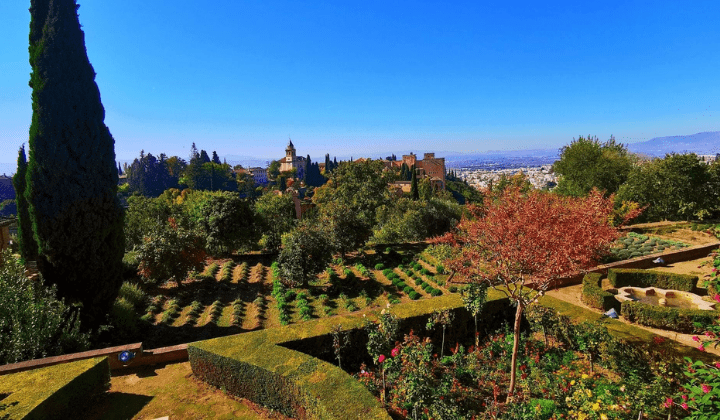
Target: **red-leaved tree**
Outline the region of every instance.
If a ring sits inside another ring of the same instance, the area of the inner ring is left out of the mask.
[[[584,198],[563,197],[556,194],[534,190],[524,195],[518,187],[510,187],[497,197],[486,198],[484,207],[471,207],[473,218],[464,218],[459,224],[456,231],[436,240],[454,245],[459,248],[459,255],[446,263],[453,271],[473,282],[486,282],[506,294],[517,306],[514,327],[514,342],[511,365],[511,377],[507,400],[511,402],[516,380],[516,364],[522,315],[524,309],[538,300],[553,284],[558,278],[574,274],[593,266],[619,235],[617,227],[612,225],[613,197],[604,198],[601,192],[594,190]],[[622,223],[638,215],[641,210],[635,210],[625,215]],[[534,291],[525,286],[531,286]]]

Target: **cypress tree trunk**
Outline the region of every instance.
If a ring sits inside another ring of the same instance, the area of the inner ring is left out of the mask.
[[[28,203],[25,196],[26,184],[27,163],[24,144],[19,151],[17,163],[17,171],[12,181],[16,194],[18,229],[17,236],[19,249],[21,257],[25,262],[37,260],[37,244],[33,238],[32,223],[29,216],[28,209]]]
[[[97,326],[104,321],[121,284],[122,260],[124,249],[123,212],[117,197],[118,174],[115,165],[114,140],[104,122],[105,115],[95,77],[95,73],[87,57],[83,33],[78,20],[76,0],[31,0],[30,62],[32,69],[30,84],[32,88],[33,114],[30,128],[26,194],[33,231],[38,243],[38,268],[46,280],[57,285],[59,295],[69,301],[82,304],[81,317],[87,326]]]
[[[413,165],[411,169],[411,196],[413,200],[418,200],[419,198],[419,194],[417,176],[415,166]]]

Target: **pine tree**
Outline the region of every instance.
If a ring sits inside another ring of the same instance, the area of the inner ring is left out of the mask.
[[[118,168],[117,166],[118,172],[118,174],[119,176],[123,174],[122,167],[121,169],[121,165],[118,161]]]
[[[212,154],[212,162],[219,165],[222,164],[216,151],[213,151]]]
[[[400,176],[400,180],[405,181],[409,180],[410,176],[409,171],[409,169],[406,163],[404,162],[403,162],[401,167]]]
[[[38,268],[48,283],[57,285],[58,294],[70,303],[82,303],[80,314],[85,326],[98,326],[104,321],[122,282],[122,259],[124,251],[123,212],[117,197],[118,176],[115,164],[114,140],[104,122],[105,115],[93,68],[88,59],[82,30],[79,23],[76,0],[31,0],[30,51],[32,102],[33,113],[29,134],[29,157],[25,190],[33,232],[38,244]]]
[[[411,196],[413,200],[418,200],[419,198],[418,182],[417,177],[415,166],[416,165],[412,165],[411,172]]]
[[[33,238],[32,223],[29,217],[27,200],[25,196],[27,165],[25,149],[23,144],[19,151],[17,162],[17,171],[12,180],[16,195],[17,215],[18,222],[17,233],[18,242],[21,258],[25,261],[34,261],[37,257],[37,244]]]
[[[211,161],[210,157],[209,156],[205,150],[201,150],[200,155],[200,159],[202,163],[210,163]]]

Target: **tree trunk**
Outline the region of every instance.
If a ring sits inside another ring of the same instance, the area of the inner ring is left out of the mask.
[[[475,347],[477,348],[479,345],[478,323],[477,315],[477,313],[474,317],[475,325]]]
[[[506,399],[506,403],[512,402],[512,397],[515,389],[516,379],[517,362],[517,358],[519,347],[520,334],[520,330],[523,308],[522,302],[518,302],[517,307],[515,319],[514,330],[514,340],[512,356],[511,363],[511,377],[509,389],[508,394]]]

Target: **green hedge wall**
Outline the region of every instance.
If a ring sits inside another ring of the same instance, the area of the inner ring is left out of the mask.
[[[602,276],[598,273],[588,273],[583,277],[582,288],[582,301],[589,306],[598,309],[606,311],[612,308],[616,308],[616,311],[620,311],[620,301],[617,300],[614,295],[602,289],[600,285]]]
[[[718,317],[718,311],[711,311],[695,309],[685,309],[644,304],[639,302],[625,301],[621,305],[621,313],[624,318],[632,322],[651,327],[671,330],[683,333],[688,333],[697,334],[706,331],[706,326],[711,325]],[[701,325],[694,325],[698,323]]]
[[[230,394],[242,397],[277,410],[285,415],[297,418],[312,418],[343,419],[347,418],[390,419],[388,414],[374,397],[362,384],[340,368],[317,357],[328,360],[334,360],[331,329],[338,324],[351,336],[352,348],[345,351],[342,361],[343,366],[356,366],[360,346],[365,346],[354,338],[360,336],[365,319],[356,315],[328,317],[277,328],[267,329],[193,343],[188,346],[189,359],[194,374],[214,386],[223,388]],[[461,298],[456,293],[431,299],[425,299],[395,306],[390,309],[399,319],[401,330],[417,326],[423,330],[428,317],[437,309],[450,309],[456,312],[465,312]],[[510,307],[500,292],[490,291],[487,306],[489,312]]]
[[[110,368],[107,357],[101,357],[45,367],[17,373],[0,376],[0,394],[10,394],[0,401],[0,419],[39,419],[66,419],[77,418],[89,401],[88,397],[103,392],[109,388],[110,380]]]
[[[617,288],[626,286],[649,287],[655,287],[663,289],[670,289],[690,292],[694,290],[698,281],[698,277],[696,276],[666,273],[640,269],[608,269],[608,279],[613,287]]]

